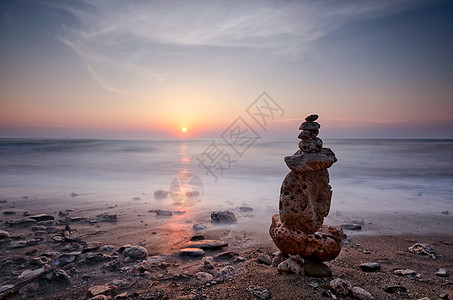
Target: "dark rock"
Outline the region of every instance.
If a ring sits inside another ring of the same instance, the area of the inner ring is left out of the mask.
[[[96,217],[98,221],[105,222],[116,222],[118,221],[118,217],[117,214],[114,214],[105,213],[101,214],[96,216]]]
[[[357,231],[362,229],[361,225],[357,224],[347,223],[346,224],[342,224],[340,225],[342,229],[349,230]]]
[[[448,215],[449,213],[449,211],[442,211],[441,214],[443,214]]]
[[[88,253],[86,257],[85,256],[85,260],[88,264],[92,264],[100,262],[107,260],[111,258],[109,255],[106,255],[102,253],[96,252],[98,253]]]
[[[6,215],[14,215],[17,213],[14,211],[4,211],[3,214]]]
[[[19,255],[15,255],[9,258],[13,261],[14,264],[19,265],[23,264],[27,262],[27,259],[24,257]]]
[[[194,224],[193,226],[193,230],[197,231],[201,231],[206,229],[206,226],[202,224]]]
[[[389,286],[385,288],[385,292],[393,294],[394,293],[403,293],[407,292],[407,289],[403,286]]]
[[[398,269],[393,271],[393,274],[401,276],[413,276],[417,274],[417,272],[413,270],[409,269]]]
[[[211,213],[211,222],[216,223],[237,223],[237,219],[235,217],[233,212],[227,210],[225,211],[216,211]]]
[[[316,114],[314,114],[307,116],[305,119],[305,121],[309,122],[313,122],[317,120],[320,117]]]
[[[349,219],[344,221],[345,223],[352,224],[364,225],[365,222],[363,218],[356,218],[358,219],[349,220]]]
[[[211,249],[216,249],[229,246],[228,245],[228,243],[223,241],[215,240],[200,240],[202,241],[197,241],[191,242],[185,247],[192,248]]]
[[[28,218],[23,218],[18,220],[7,222],[8,225],[13,226],[30,226],[36,224],[37,222],[36,220]]]
[[[331,269],[325,264],[319,261],[314,260],[306,258],[305,261],[304,267],[305,271],[305,274],[315,277],[331,277],[332,273]]]
[[[253,208],[252,207],[242,206],[243,207],[239,207],[239,211],[244,212],[252,212],[253,210]]]
[[[369,262],[371,263],[361,263],[360,267],[362,271],[367,272],[371,272],[375,271],[380,270],[381,266],[379,263],[373,262]]]
[[[447,300],[449,299],[449,295],[447,293],[443,293],[439,295],[439,298]]]
[[[219,270],[218,274],[219,276],[224,278],[231,277],[234,275],[235,269],[233,266],[226,266]]]
[[[53,273],[51,279],[52,281],[56,281],[61,283],[62,282],[68,282],[70,278],[70,277],[64,270],[60,269],[56,269]]]
[[[65,217],[63,222],[66,223],[67,223],[84,222],[88,220],[87,218],[81,217]]]
[[[196,257],[203,256],[205,253],[205,251],[201,249],[197,248],[184,248],[180,250],[179,253],[180,256]]]
[[[278,267],[279,264],[289,258],[289,255],[285,253],[281,252],[279,252],[279,253],[275,255],[272,261],[272,266],[274,267]]]
[[[43,256],[34,258],[30,261],[30,265],[37,266],[42,266],[47,264],[51,262],[51,259],[45,256]]]
[[[0,240],[6,239],[10,237],[10,235],[7,231],[1,230],[0,231]]]
[[[69,212],[67,209],[66,211],[62,212],[64,211],[59,211],[59,214],[58,212],[59,217],[64,217],[68,215],[69,213]]]
[[[200,241],[205,239],[206,238],[202,235],[195,235],[194,237],[193,235],[190,239],[190,241]]]
[[[93,252],[99,249],[100,245],[96,244],[92,244],[94,245],[87,245],[83,246],[82,250],[82,254],[83,253]]]
[[[161,216],[170,217],[173,215],[173,212],[171,211],[158,209],[158,210],[153,211],[155,212],[157,216]]]
[[[37,214],[39,215],[30,216],[29,218],[38,221],[36,222],[43,221],[54,220],[54,216],[47,214]]]
[[[124,245],[120,247],[117,251],[119,253],[123,253],[125,249],[132,247],[132,245],[126,244],[128,245]]]
[[[36,248],[29,251],[25,252],[25,256],[26,255],[30,256],[36,254],[37,253],[37,249]]]
[[[173,213],[172,211],[173,215],[182,215],[186,213],[186,211],[173,211]]]
[[[68,264],[74,261],[75,257],[74,255],[70,254],[62,254],[64,255],[60,255],[57,259],[52,261],[51,264],[51,265],[58,266],[63,266]]]
[[[111,271],[116,271],[120,270],[123,265],[121,259],[118,258],[110,262],[104,263],[103,268]]]
[[[268,290],[265,287],[256,285],[250,285],[246,290],[248,291],[256,297],[263,300],[268,299],[270,298],[270,294]]]
[[[160,200],[166,199],[167,198],[169,193],[168,191],[158,190],[154,192],[154,195],[155,199]]]
[[[219,253],[214,256],[214,260],[218,261],[225,260],[231,260],[238,256],[239,254],[237,252],[233,251],[225,251],[220,253]]]

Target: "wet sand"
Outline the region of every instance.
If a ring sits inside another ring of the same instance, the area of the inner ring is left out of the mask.
[[[414,214],[392,211],[379,215],[371,215],[355,212],[349,216],[346,212],[332,211],[326,220],[326,224],[341,224],[345,219],[364,218],[364,224],[361,231],[344,231],[347,235],[340,256],[328,264],[332,270],[332,278],[319,278],[290,274],[278,274],[277,269],[258,262],[257,257],[262,253],[272,254],[278,250],[267,233],[271,216],[276,212],[274,207],[254,207],[253,212],[242,212],[232,203],[219,208],[232,210],[238,219],[238,224],[218,225],[210,223],[210,208],[197,206],[185,207],[174,205],[170,200],[161,202],[141,200],[118,203],[90,201],[90,195],[74,199],[69,197],[58,201],[54,199],[9,199],[0,205],[0,229],[10,232],[11,238],[0,243],[1,266],[4,271],[0,277],[0,286],[14,285],[22,281],[17,277],[25,270],[34,270],[40,267],[30,264],[31,260],[49,251],[62,253],[63,243],[55,243],[51,238],[57,231],[65,229],[64,218],[58,215],[59,211],[71,210],[67,216],[88,218],[84,221],[67,223],[80,237],[81,245],[113,245],[115,250],[126,244],[144,246],[148,252],[147,261],[124,262],[118,270],[105,269],[104,264],[122,256],[113,253],[104,261],[88,264],[83,259],[85,254],[81,254],[71,263],[62,267],[70,277],[69,281],[63,283],[41,278],[21,288],[16,299],[88,299],[92,296],[88,291],[91,286],[108,284],[113,288],[104,294],[113,298],[124,293],[132,299],[256,299],[247,289],[251,284],[266,287],[273,299],[328,299],[332,293],[339,299],[351,299],[339,295],[329,289],[329,282],[334,278],[342,278],[368,291],[377,299],[419,299],[425,297],[436,299],[445,292],[453,299],[453,283],[450,277],[440,277],[435,275],[439,268],[445,268],[450,274],[453,270],[453,214]],[[205,239],[216,239],[228,242],[228,247],[214,250],[207,250],[205,256],[214,256],[224,251],[232,251],[231,259],[214,260],[215,269],[205,270],[202,266],[202,258],[184,258],[178,255],[179,250],[195,235],[203,235]],[[17,240],[30,240],[38,237],[31,226],[8,226],[5,222],[23,218],[24,209],[32,215],[43,213],[54,215],[55,221],[45,225],[46,229],[37,244],[15,249],[9,249],[9,242]],[[415,243],[429,243],[436,249],[437,260],[411,253],[407,249]],[[363,262],[379,262],[382,270],[370,273],[361,271],[359,266]],[[106,222],[96,221],[96,216],[102,213],[117,214],[117,222]],[[393,274],[393,269],[413,269],[419,275],[404,277]],[[161,217],[148,210],[165,209],[182,213],[166,217]],[[209,281],[198,280],[194,274],[201,271],[210,273],[215,276]],[[383,291],[390,286],[404,286],[408,291],[394,294]],[[235,269],[231,276],[221,276],[218,271],[227,266],[231,266]],[[193,231],[194,223],[204,224],[207,228],[202,231]],[[32,249],[36,249],[36,253],[27,255]],[[6,210],[15,213],[5,215]]]

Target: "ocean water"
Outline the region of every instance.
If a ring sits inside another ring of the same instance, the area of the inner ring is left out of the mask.
[[[123,140],[29,139],[0,139],[0,199],[55,199],[55,203],[61,200],[74,202],[81,201],[118,203],[129,202],[136,196],[158,208],[167,205],[172,201],[162,201],[153,197],[156,190],[172,191],[177,194],[189,191],[190,200],[183,204],[190,206],[192,210],[218,209],[241,206],[253,206],[255,211],[277,212],[280,185],[288,170],[283,160],[284,156],[291,155],[297,150],[298,140],[259,140],[239,154],[221,140],[209,139],[145,139]],[[323,145],[334,150],[338,160],[329,170],[333,194],[331,212],[368,213],[402,212],[413,213],[438,213],[447,209],[453,214],[453,140],[326,140]]]

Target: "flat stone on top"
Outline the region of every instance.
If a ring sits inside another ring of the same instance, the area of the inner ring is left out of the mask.
[[[190,248],[210,249],[215,249],[225,247],[229,246],[228,245],[228,243],[223,241],[215,240],[201,240],[199,241],[195,241],[191,242],[186,246]]]

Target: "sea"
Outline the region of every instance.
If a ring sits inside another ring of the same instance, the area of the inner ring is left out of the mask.
[[[220,139],[0,139],[0,198],[12,202],[21,199],[54,199],[55,203],[62,200],[76,203],[80,201],[122,203],[140,199],[157,207],[164,206],[160,200],[168,193],[168,198],[177,204],[190,206],[192,210],[208,210],[235,207],[252,207],[256,210],[278,212],[278,202],[281,183],[289,170],[284,162],[284,157],[296,153],[298,140],[271,140],[261,139],[233,145]],[[333,191],[331,212],[339,215],[343,213],[354,214],[369,213],[379,214],[392,212],[409,213],[453,214],[453,140],[388,140],[324,139],[324,147],[333,149],[338,161],[329,169],[331,186]],[[162,194],[154,195],[159,189]]]

